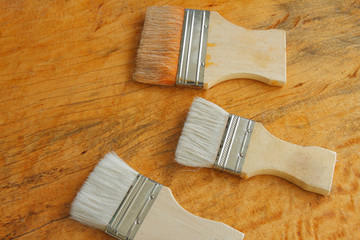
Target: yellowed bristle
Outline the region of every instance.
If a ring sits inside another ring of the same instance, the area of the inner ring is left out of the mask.
[[[142,33],[140,44],[137,55],[135,72],[133,76],[135,81],[153,84],[168,85],[175,85],[176,79],[178,61],[182,31],[184,14],[184,8],[171,6],[157,6],[155,7],[149,7],[147,11],[144,26]]]

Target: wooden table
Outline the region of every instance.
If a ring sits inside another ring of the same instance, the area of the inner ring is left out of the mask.
[[[0,183],[0,240],[17,239],[113,239],[104,233],[84,226],[68,217],[71,202],[85,179],[103,155],[113,150],[137,171],[172,189],[177,200],[185,209],[199,216],[223,222],[245,233],[245,240],[264,239],[360,239],[360,70],[360,1],[314,1],[209,1],[205,4],[194,1],[64,1],[0,1],[0,7]],[[189,8],[215,10],[234,23],[250,29],[283,29],[287,31],[287,83],[285,87],[273,87],[251,80],[231,80],[207,90],[146,85],[132,81],[136,53],[147,5],[177,5]],[[174,163],[174,153],[189,106],[196,95],[214,102],[229,112],[261,122],[274,135],[287,141],[301,145],[316,145],[338,152],[332,191],[327,197],[305,191],[282,179],[270,176],[259,176],[246,180],[209,169],[194,169]]]

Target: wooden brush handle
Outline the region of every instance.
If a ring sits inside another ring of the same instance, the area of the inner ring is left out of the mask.
[[[244,234],[234,229],[223,223],[213,221],[198,217],[188,212],[179,205],[174,198],[169,188],[163,187],[139,229],[134,239],[137,240],[214,240],[242,240],[244,235]]]
[[[282,86],[286,83],[286,33],[282,30],[247,30],[228,21],[222,17],[219,13],[212,11],[210,17],[206,58],[204,82],[204,88],[209,88],[216,84],[226,80],[237,78],[245,78],[254,79],[271,85]]]
[[[247,178],[256,175],[265,174],[274,175],[286,179],[302,188],[306,190],[325,195],[329,194],[331,189],[332,181],[336,159],[336,153],[319,147],[304,147],[289,143],[279,139],[270,134],[260,123],[256,123],[252,135],[240,177]]]

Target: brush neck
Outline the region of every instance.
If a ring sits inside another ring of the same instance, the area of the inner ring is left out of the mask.
[[[205,67],[204,80],[204,88],[209,88],[220,82],[231,79],[240,78],[247,78],[257,80],[271,85],[282,86],[286,83],[286,33],[282,30],[247,30],[228,21],[222,17],[219,13],[212,11],[210,15]]]
[[[330,193],[336,159],[336,153],[319,147],[304,147],[289,143],[277,138],[269,133],[260,123],[256,123],[254,129],[240,176],[244,178],[265,174],[277,176],[286,179],[304,189],[310,191],[324,195],[328,195]]]
[[[184,240],[184,239],[191,240],[214,240],[218,239],[237,240],[243,239],[244,234],[222,223],[217,222],[201,218],[188,212],[179,205],[174,198],[169,188],[163,187],[141,226],[134,240],[150,240],[161,239]]]

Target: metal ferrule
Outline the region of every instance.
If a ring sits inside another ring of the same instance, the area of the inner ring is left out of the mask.
[[[134,182],[112,218],[110,222],[107,226],[105,232],[114,237],[118,239],[125,240],[132,240],[135,236],[161,189],[162,185],[153,181],[142,175],[138,175]]]
[[[255,122],[251,120],[234,115],[230,114],[228,121],[221,143],[214,165],[214,168],[234,174],[240,175],[242,169],[251,137]]]
[[[185,9],[184,19],[180,49],[176,82],[177,85],[194,86],[199,87],[203,87],[204,81],[204,75],[206,56],[206,50],[210,15],[210,11],[187,9]]]

